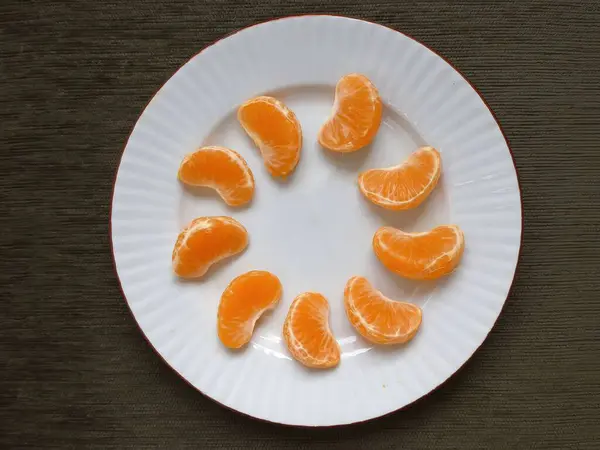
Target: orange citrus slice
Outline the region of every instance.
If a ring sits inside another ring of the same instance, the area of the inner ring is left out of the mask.
[[[193,153],[186,155],[180,166],[178,174],[179,180],[188,185],[214,188],[228,206],[240,206],[249,202],[252,198],[254,191],[254,180],[253,175],[245,160],[236,152],[228,148],[215,146],[208,146],[199,149]]]
[[[234,349],[242,347],[250,341],[254,330],[255,323],[265,311],[276,306],[281,296],[282,286],[278,278],[269,272],[265,271],[250,271],[233,279],[222,295],[218,310],[217,322],[218,334],[221,341],[226,347]]]
[[[457,225],[444,225],[427,232],[415,233],[409,233],[390,227],[382,227],[378,229],[373,238],[373,248],[379,260],[390,270],[401,276],[412,279],[423,280],[436,279],[453,271],[459,263],[464,250],[464,234]]]
[[[220,260],[238,253],[246,248],[248,241],[248,235],[246,229],[237,221],[229,217],[200,217],[193,220],[179,235],[172,254],[173,271],[179,276],[185,278],[201,277],[206,273],[210,266]]]
[[[285,177],[294,170],[299,160],[302,143],[302,134],[300,125],[294,113],[280,101],[271,97],[261,96],[252,99],[241,105],[238,111],[238,120],[246,132],[251,138],[259,149],[263,158],[265,166],[272,176]]]
[[[336,85],[333,109],[330,117],[320,130],[318,136],[319,143],[327,149],[339,152],[350,152],[358,150],[369,144],[375,136],[379,128],[382,115],[382,103],[377,90],[371,81],[363,75],[353,73],[342,77]]]
[[[414,304],[391,300],[372,287],[366,278],[355,276],[348,281],[345,288],[344,305],[348,319],[355,329],[366,339],[377,344],[398,344],[407,342],[413,338],[420,326],[422,318],[422,313],[420,308]]]
[[[360,191],[372,202],[389,210],[406,210],[420,205],[429,195],[437,184],[441,173],[441,158],[437,150],[432,147],[422,147],[415,152],[403,163],[397,166],[381,169],[373,169],[360,174],[358,181]]]
[[[319,293],[307,292],[296,297],[289,310],[283,328],[283,334],[287,347],[294,358],[305,366],[313,368],[330,368],[338,365],[340,358],[340,349],[328,325],[329,306],[325,297]]]

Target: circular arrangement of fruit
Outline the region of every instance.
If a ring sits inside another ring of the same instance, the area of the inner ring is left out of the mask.
[[[423,232],[409,233],[390,227],[381,227],[373,236],[373,249],[377,257],[386,268],[399,276],[415,280],[432,280],[448,274],[457,267],[464,249],[464,235],[457,225],[445,225]],[[376,87],[364,75],[348,74],[337,83],[332,114],[319,131],[318,138],[320,145],[331,151],[342,153],[357,151],[371,143],[379,128],[382,115],[382,103]],[[363,277],[355,276],[348,280],[344,293],[344,305],[348,320],[360,335],[373,343],[385,345],[406,343],[414,337],[422,323],[422,310],[416,305],[387,298]],[[300,158],[302,143],[301,127],[294,113],[280,101],[272,97],[260,96],[247,101],[238,109],[238,121],[260,151],[266,168],[273,177],[285,177],[293,172]],[[421,204],[435,188],[441,173],[441,156],[433,147],[421,147],[398,166],[369,170],[357,176],[359,189],[368,200],[383,208],[396,211],[411,209]],[[228,348],[241,348],[250,341],[256,321],[266,310],[276,307],[283,290],[278,277],[267,271],[254,270],[236,277],[223,292],[217,313],[217,328],[220,341]],[[172,254],[173,270],[181,278],[196,278],[204,276],[213,263],[243,251],[248,245],[248,234],[244,226],[231,217],[196,217],[179,235]],[[313,368],[330,368],[340,363],[340,348],[329,327],[329,307],[327,299],[319,293],[307,292],[297,296],[291,305],[283,325],[283,338],[290,353],[300,363]],[[251,201],[255,186],[253,174],[245,160],[234,150],[216,146],[202,147],[185,157],[179,168],[178,179],[186,185],[214,188],[226,204],[233,207],[245,205]]]

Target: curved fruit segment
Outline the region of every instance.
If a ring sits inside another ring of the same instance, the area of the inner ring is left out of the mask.
[[[214,188],[224,201],[231,206],[240,206],[249,202],[252,198],[254,191],[254,177],[245,160],[236,152],[228,148],[215,146],[208,146],[199,149],[193,153],[186,155],[180,166],[178,174],[179,180],[188,185]]]
[[[432,147],[422,147],[415,152],[401,165],[383,169],[373,169],[360,174],[358,181],[360,191],[372,202],[389,210],[406,210],[420,205],[429,195],[437,184],[441,173],[441,158],[437,150]]]
[[[410,279],[425,280],[436,279],[453,271],[459,263],[464,250],[464,234],[457,225],[446,225],[435,228],[429,232],[415,233],[407,233],[391,227],[382,227],[378,229],[373,238],[373,248],[378,258],[388,269],[397,274]]]
[[[340,349],[328,325],[329,306],[325,297],[318,293],[308,292],[296,297],[289,310],[283,328],[284,339],[291,354],[296,360],[308,367],[315,368],[330,368],[338,365],[340,358]]]
[[[373,288],[365,278],[355,276],[348,281],[345,289],[344,304],[348,319],[355,329],[366,339],[377,344],[398,344],[405,343],[412,339],[418,330],[422,320],[422,310],[414,304],[392,300],[386,297],[379,291]]]
[[[252,99],[241,105],[238,111],[238,121],[260,150],[266,167],[272,176],[285,177],[293,171],[299,160],[302,143],[301,127],[294,113],[281,102],[271,97],[261,96]]]
[[[269,272],[265,271],[250,271],[233,279],[222,295],[218,310],[217,321],[218,335],[222,343],[229,348],[239,348],[250,342],[256,321],[265,311],[276,306],[281,296],[282,286],[278,278]]]
[[[200,217],[193,220],[179,235],[172,254],[173,271],[179,276],[185,278],[194,278],[203,276],[213,263],[238,253],[246,248],[248,241],[248,235],[246,229],[237,221],[229,217],[219,216],[215,217]]]
[[[358,150],[369,144],[375,136],[379,128],[382,114],[382,103],[377,90],[370,80],[363,75],[353,73],[342,77],[336,85],[334,105],[331,116],[319,131],[318,138],[319,143],[327,149],[339,152],[350,152]]]

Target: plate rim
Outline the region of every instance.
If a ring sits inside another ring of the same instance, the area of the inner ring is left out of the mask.
[[[309,429],[346,427],[382,419],[409,408],[419,402],[423,401],[463,370],[468,363],[489,337],[505,307],[513,289],[523,245],[524,213],[521,184],[513,151],[508,138],[497,116],[478,88],[447,58],[423,42],[404,32],[383,24],[360,18],[333,14],[299,14],[279,17],[263,21],[237,29],[226,34],[205,46],[199,51],[191,56],[172,73],[151,96],[137,117],[131,128],[119,159],[114,176],[110,207],[108,236],[110,245],[112,264],[119,288],[128,310],[142,336],[151,349],[167,367],[189,386],[209,400],[226,409],[242,416],[265,423],[288,427]],[[491,115],[505,142],[511,158],[516,177],[521,219],[519,240],[514,271],[507,293],[499,312],[482,341],[452,374],[420,397],[392,411],[366,419],[330,425],[315,425],[293,424],[257,417],[234,408],[219,401],[197,387],[168,362],[152,343],[142,328],[133,311],[125,294],[117,268],[113,242],[113,212],[117,179],[125,152],[139,119],[168,82],[184,67],[198,55],[222,41],[243,31],[269,23],[292,19],[311,18],[322,18],[325,17],[360,22],[387,29],[410,39],[428,50],[448,64],[473,90],[478,96]]]

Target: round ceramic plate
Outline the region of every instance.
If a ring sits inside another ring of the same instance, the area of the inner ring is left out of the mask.
[[[125,148],[116,179],[111,218],[114,259],[124,295],[144,335],[169,365],[198,390],[227,407],[260,419],[292,425],[327,426],[368,420],[402,408],[436,388],[464,364],[487,337],[505,302],[516,268],[521,236],[521,208],[519,187],[510,151],[494,117],[471,85],[437,54],[403,34],[375,24],[341,17],[310,16],[278,20],[247,28],[208,47],[185,64],[157,93],[139,118]],[[465,231],[466,247],[462,263],[452,275],[435,282],[412,282],[397,277],[381,265],[372,252],[371,239],[378,226],[389,225],[410,231],[424,231],[441,224],[457,224]],[[351,154],[335,154],[318,146],[316,133],[331,111],[336,81],[349,72],[363,73],[376,84],[384,103],[383,122],[371,146]],[[264,168],[261,157],[236,120],[236,109],[245,99],[264,94],[280,98],[296,113],[303,130],[302,156],[294,173],[285,181],[274,180]],[[347,321],[343,307],[343,291],[348,278],[360,274],[389,297],[418,304],[423,310],[423,325],[414,340],[403,346],[379,348],[362,339]],[[424,143],[441,151],[443,168],[439,185],[424,204],[408,212],[389,212],[365,201],[357,188],[357,175],[366,169],[399,164]],[[241,352],[226,351],[216,334],[217,307],[223,290],[234,277],[254,268],[268,270],[279,276],[285,290],[278,308],[260,320],[249,345]],[[182,282],[173,275],[170,256],[178,233],[195,217],[212,215],[231,215],[247,228],[251,242],[245,253],[214,266],[201,280]],[[282,324],[294,296],[306,291],[318,291],[327,297],[331,306],[330,325],[342,349],[342,363],[334,370],[308,370],[291,358],[282,340]],[[176,179],[183,156],[206,144],[235,148],[247,161],[256,179],[255,197],[248,208],[229,209],[214,192],[188,192]]]

